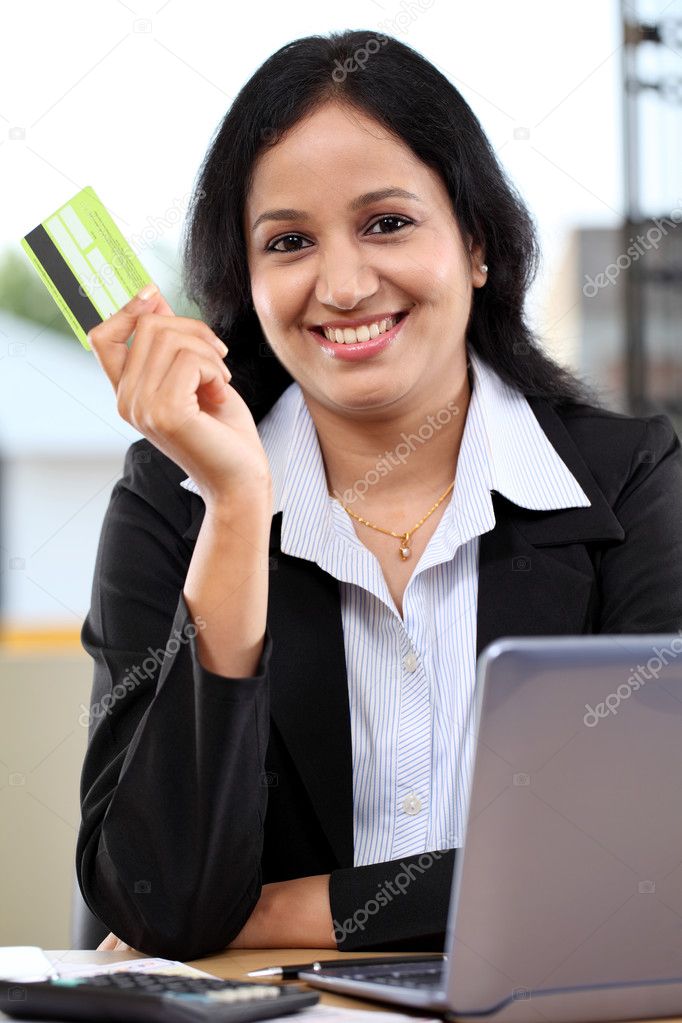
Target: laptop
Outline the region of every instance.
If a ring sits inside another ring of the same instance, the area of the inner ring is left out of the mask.
[[[324,989],[413,1008],[454,1020],[569,1021],[623,1020],[682,1015],[682,630],[672,634],[505,638],[494,641],[480,654],[471,717],[473,751],[466,831],[456,854],[444,951],[431,962],[388,959],[364,966],[324,967],[298,974],[301,980]]]

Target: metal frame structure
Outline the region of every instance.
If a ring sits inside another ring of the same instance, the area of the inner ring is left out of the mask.
[[[638,0],[620,0],[623,31],[622,65],[623,87],[623,129],[625,204],[621,251],[626,253],[633,239],[653,223],[658,211],[646,210],[642,181],[647,152],[642,143],[642,130],[646,114],[642,111],[642,99],[647,93],[662,104],[682,105],[682,15],[675,2],[662,9],[659,20],[645,20],[637,16],[637,10],[643,6]],[[679,290],[682,283],[682,263],[652,266],[644,259],[632,260],[624,277],[622,292],[625,333],[626,394],[628,410],[632,415],[644,415],[659,411],[669,414],[679,429],[682,424],[682,393],[672,404],[663,402],[652,391],[649,379],[652,316],[651,285]],[[659,74],[642,73],[640,57],[645,46],[656,56]],[[665,68],[671,53],[679,57],[679,73],[670,75]],[[682,168],[675,166],[669,168],[671,184],[676,174],[682,191]],[[676,118],[676,138],[682,138],[682,115]],[[680,369],[682,374],[682,340],[681,336]]]

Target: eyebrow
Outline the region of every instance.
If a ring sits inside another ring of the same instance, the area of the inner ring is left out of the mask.
[[[351,201],[348,206],[349,212],[355,212],[378,201],[389,198],[396,198],[411,199],[419,202],[423,201],[416,195],[402,188],[389,186],[385,188],[364,193]],[[256,230],[259,225],[265,221],[308,220],[310,215],[305,211],[289,208],[266,210],[255,221],[252,227],[252,231]]]

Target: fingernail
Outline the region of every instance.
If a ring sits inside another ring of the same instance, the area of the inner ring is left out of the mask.
[[[137,293],[136,298],[142,300],[146,300],[148,299],[158,292],[158,287],[153,283],[151,282],[146,285]]]

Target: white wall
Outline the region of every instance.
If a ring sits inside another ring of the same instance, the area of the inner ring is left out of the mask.
[[[92,674],[92,661],[86,654],[16,655],[0,652],[0,815],[3,837],[0,847],[0,945],[38,944],[45,948],[68,948],[76,837],[80,817],[78,793],[81,765],[87,742],[87,728],[80,724],[81,703],[88,705]]]

